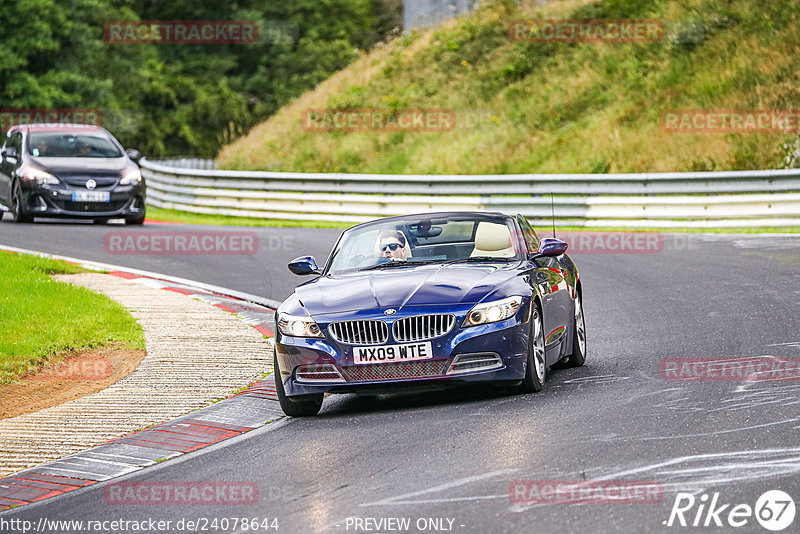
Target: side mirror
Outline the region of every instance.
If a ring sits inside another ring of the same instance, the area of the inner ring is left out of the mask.
[[[302,256],[304,257],[299,257],[289,262],[288,267],[291,272],[298,275],[319,274],[320,272],[313,256]]]
[[[5,158],[17,158],[17,152],[15,147],[6,147],[6,148],[2,150],[2,156]]]
[[[566,242],[555,238],[544,238],[540,240],[538,250],[533,257],[545,256],[550,257],[554,257],[562,255],[567,251],[568,245]]]
[[[140,152],[138,150],[134,149],[128,149],[127,148],[126,153],[131,160],[138,163],[142,156]]]

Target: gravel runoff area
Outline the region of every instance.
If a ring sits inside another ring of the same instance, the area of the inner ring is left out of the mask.
[[[181,293],[150,287],[143,283],[104,274],[86,273],[74,275],[60,275],[53,278],[83,286],[106,295],[126,307],[143,327],[147,353],[136,371],[114,384],[98,392],[40,411],[0,421],[0,477],[69,455],[206,406],[261,378],[262,374],[272,369],[272,345],[258,331],[229,312]]]

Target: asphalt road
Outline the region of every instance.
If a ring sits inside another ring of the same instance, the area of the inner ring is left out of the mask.
[[[659,365],[668,358],[800,357],[800,236],[681,236],[665,238],[662,250],[630,254],[574,253],[583,280],[589,354],[584,368],[552,371],[543,392],[530,395],[484,389],[398,397],[361,398],[349,395],[328,397],[318,418],[286,420],[112,482],[250,481],[258,485],[260,497],[256,504],[232,506],[122,506],[105,504],[102,484],[1,514],[0,519],[171,520],[229,517],[278,518],[279,532],[403,532],[514,533],[555,532],[768,532],[751,515],[739,529],[727,525],[731,509],[740,503],[753,507],[766,490],[783,490],[800,503],[800,381],[673,381],[662,378]],[[307,251],[325,257],[339,231],[282,229],[258,229],[259,236],[294,236],[294,250],[261,252],[248,258],[219,256],[163,257],[105,257],[100,236],[111,228],[67,225],[16,226],[0,223],[0,243],[108,261],[185,276],[274,298],[285,296],[299,279],[283,273],[286,259]],[[515,487],[544,488],[544,481],[602,480],[647,482],[661,491],[654,503],[515,503]],[[689,526],[698,517],[699,527],[666,526],[679,493],[693,494],[697,503],[683,514]],[[724,527],[706,514],[716,493],[718,507],[728,504],[718,516]],[[391,518],[409,518],[407,530],[392,522],[376,523]],[[246,532],[217,525],[208,532]],[[799,517],[784,532],[798,532]]]
[[[294,228],[288,231],[282,228],[147,224],[139,227],[118,224],[96,225],[80,220],[46,220],[31,224],[13,225],[9,214],[0,212],[0,244],[118,265],[196,280],[280,301],[290,295],[295,285],[304,279],[289,272],[285,265],[297,256],[314,255],[320,265],[324,263],[341,231],[337,229]],[[181,233],[196,234],[199,240],[196,248],[188,239],[179,253],[167,253],[176,251],[175,245],[163,237]],[[240,235],[253,237],[254,247],[245,246]],[[150,239],[138,240],[139,236],[150,236]],[[203,241],[204,237],[213,238],[213,242]],[[238,235],[239,241],[230,240]],[[220,241],[219,236],[227,238]]]

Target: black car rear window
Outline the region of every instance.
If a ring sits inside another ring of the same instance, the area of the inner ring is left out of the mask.
[[[35,157],[74,157],[113,158],[122,157],[122,152],[108,136],[101,133],[48,132],[35,132],[30,134],[28,142],[28,153]]]

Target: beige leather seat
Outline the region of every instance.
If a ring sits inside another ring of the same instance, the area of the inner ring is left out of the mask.
[[[484,221],[479,223],[477,229],[475,237],[475,247],[470,257],[479,256],[502,257],[513,257],[515,253],[511,238],[511,233],[506,225]]]

